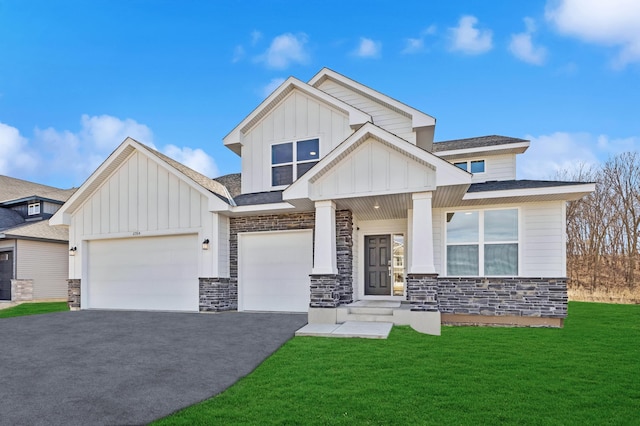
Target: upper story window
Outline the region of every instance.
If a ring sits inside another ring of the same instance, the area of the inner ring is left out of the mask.
[[[495,210],[451,212],[447,213],[446,236],[447,275],[452,276],[518,276],[518,209],[501,209]]]
[[[319,138],[299,141],[276,144],[272,145],[271,159],[272,181],[272,186],[282,186],[291,184],[293,181],[299,178],[317,163],[319,158]]]
[[[28,205],[28,215],[35,215],[40,214],[40,203],[32,203]]]
[[[460,168],[463,170],[473,173],[485,173],[485,160],[472,160],[470,161],[454,162],[455,166]]]

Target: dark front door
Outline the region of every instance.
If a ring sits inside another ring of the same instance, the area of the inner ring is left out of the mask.
[[[13,277],[13,252],[9,251],[10,252],[0,252],[0,300],[11,300],[11,280]]]
[[[390,271],[391,263],[391,235],[376,235],[374,236],[365,236],[365,295],[377,295],[390,296],[392,293],[392,284]]]

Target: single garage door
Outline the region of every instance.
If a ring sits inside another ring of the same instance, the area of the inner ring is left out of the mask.
[[[198,268],[198,241],[196,235],[148,237],[90,241],[88,245],[88,263],[87,292],[88,308],[101,309],[153,310],[182,311],[198,311],[199,299]]]
[[[251,233],[238,234],[239,310],[258,311],[308,312],[310,297],[309,276],[312,271],[312,253],[313,237],[312,230]]]

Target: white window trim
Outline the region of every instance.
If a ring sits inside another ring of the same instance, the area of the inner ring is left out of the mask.
[[[445,210],[443,217],[443,241],[444,241],[442,254],[444,261],[442,266],[445,272],[444,276],[449,277],[448,270],[447,247],[450,245],[478,245],[479,258],[478,277],[488,276],[484,274],[484,248],[485,244],[510,244],[517,243],[518,247],[518,262],[516,275],[490,275],[493,277],[505,277],[520,276],[522,269],[522,250],[523,246],[522,235],[522,215],[521,208],[516,206],[503,206],[483,209],[470,209],[466,208]],[[484,212],[494,210],[513,210],[517,210],[518,221],[517,225],[518,231],[518,237],[517,241],[492,241],[488,243],[484,241]],[[463,212],[478,212],[479,231],[477,242],[454,243],[449,244],[447,240],[447,213],[461,213]],[[476,277],[472,275],[455,275],[454,277]]]
[[[455,160],[451,163],[455,165],[459,163],[466,163],[466,171],[473,174],[474,176],[477,175],[482,175],[486,173],[487,173],[487,163],[486,159],[480,159],[476,158],[476,159],[467,160],[455,161]],[[477,172],[475,173],[471,172],[471,163],[473,162],[477,162],[481,160],[484,164],[484,171],[482,172]]]
[[[314,162],[319,162],[321,158],[320,151],[321,141],[319,136],[311,136],[309,137],[305,137],[274,142],[269,145],[269,174],[270,188],[277,190],[286,188],[297,180],[297,164],[306,164]],[[301,161],[297,161],[297,143],[303,141],[312,140],[317,138],[318,142],[318,159]],[[274,164],[272,161],[272,146],[286,144],[291,142],[292,146],[292,162]],[[292,181],[290,184],[278,185],[273,185],[273,167],[287,166],[292,165]]]
[[[28,204],[28,214],[29,216],[41,214],[41,206],[40,202],[35,202],[37,203],[32,203]]]

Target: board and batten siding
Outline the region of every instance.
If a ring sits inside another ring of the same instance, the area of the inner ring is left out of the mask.
[[[519,243],[520,265],[519,276],[526,277],[546,277],[557,278],[566,276],[566,224],[564,201],[549,201],[551,202],[528,203],[517,205],[496,205],[484,206],[480,208],[472,207],[467,210],[520,208],[519,225]],[[445,264],[446,240],[445,233],[446,227],[445,223],[446,213],[452,209],[433,209],[434,258],[436,273],[443,275],[446,270]]]
[[[371,116],[374,124],[416,145],[416,136],[412,126],[412,119],[405,115],[399,113],[351,89],[331,80],[325,80],[318,88],[323,91],[364,112]]]
[[[349,123],[349,118],[347,114],[331,107],[295,89],[260,121],[243,135],[242,146],[242,193],[262,192],[271,190],[271,145],[277,143],[293,142],[306,139],[319,138],[319,154],[321,158],[336,147],[352,133]]]
[[[121,166],[103,181],[101,185],[72,215],[69,236],[69,245],[79,247],[76,256],[69,256],[70,278],[81,278],[83,259],[87,241],[95,239],[157,236],[162,235],[198,234],[199,243],[206,238],[210,240],[210,250],[200,250],[202,257],[199,274],[205,277],[219,277],[220,269],[228,271],[226,255],[218,252],[222,245],[218,243],[218,232],[221,225],[224,231],[226,220],[219,215],[208,211],[208,198],[186,179],[181,179],[172,169],[136,150]],[[224,264],[219,263],[224,257]]]
[[[68,261],[68,248],[66,243],[55,243],[26,240],[17,240],[17,251],[19,255],[16,258],[16,279],[29,279],[33,280],[33,299],[67,299],[67,293]]]
[[[324,175],[311,185],[311,193],[318,199],[349,197],[353,195],[386,194],[405,193],[430,187],[435,189],[436,178],[435,171],[402,154],[395,149],[370,138],[359,146]]]

